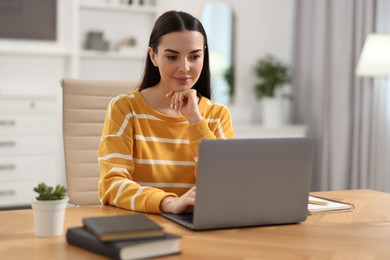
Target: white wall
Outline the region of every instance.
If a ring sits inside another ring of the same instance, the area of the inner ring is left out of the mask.
[[[270,1],[264,0],[224,0],[231,5],[235,16],[236,22],[235,35],[236,33],[235,47],[236,93],[234,103],[230,107],[235,124],[246,124],[251,122],[256,103],[253,92],[254,78],[252,69],[257,59],[268,53],[273,54],[286,62],[290,62],[292,58],[293,30],[295,0],[274,0]],[[158,8],[159,13],[169,10],[178,10],[190,13],[197,17],[200,17],[203,5],[212,1],[208,0],[185,1],[181,0],[160,0]]]

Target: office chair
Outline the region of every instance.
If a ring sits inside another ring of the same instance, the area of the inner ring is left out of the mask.
[[[111,99],[120,94],[128,92],[135,89],[137,82],[129,81],[87,80],[65,78],[61,81],[63,97],[63,135],[65,159],[67,187],[70,204],[81,205],[89,205],[100,204],[98,197],[99,168],[97,157],[97,151],[102,131],[107,107]]]

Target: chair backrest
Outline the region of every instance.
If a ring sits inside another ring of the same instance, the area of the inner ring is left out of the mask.
[[[126,93],[136,88],[138,82],[126,81],[88,80],[71,79],[66,78],[61,81],[63,96],[63,133],[67,186],[69,199],[69,203],[80,205],[88,205],[99,204],[98,193],[99,171],[97,156],[97,150],[102,132],[105,115],[107,107],[111,99],[119,94]]]

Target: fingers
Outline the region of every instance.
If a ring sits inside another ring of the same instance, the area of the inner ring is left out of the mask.
[[[184,93],[180,92],[176,92],[173,98],[174,107],[172,108],[178,111],[180,110],[183,104],[183,99],[187,98]]]
[[[189,202],[195,202],[196,192],[196,186],[193,187],[180,197],[179,199],[182,199]]]
[[[169,212],[175,214],[180,214],[186,211],[187,208],[194,206],[195,202],[195,197],[183,196],[176,199],[170,204],[169,203],[168,207],[163,208],[164,211]]]
[[[176,209],[179,214],[185,212],[191,212],[195,204],[195,191],[192,189],[191,188],[188,192],[181,196],[178,200],[177,207]]]
[[[175,92],[172,90],[170,90],[166,95],[166,97],[172,97],[173,96]]]
[[[172,98],[171,103],[171,108],[176,110],[179,111],[183,105],[183,100],[186,99],[187,99],[187,97],[184,93],[180,92],[175,92]]]
[[[192,205],[193,206],[188,206],[185,211],[186,213],[189,212],[193,212],[194,210],[194,206]]]
[[[190,194],[196,195],[196,186],[194,186],[188,191],[186,192],[188,193],[192,193]]]
[[[193,187],[178,199],[182,198],[183,200],[183,206],[185,206],[185,208],[192,207],[194,206],[196,197],[196,186]]]
[[[160,206],[163,212],[169,212],[175,214],[179,214],[185,212],[193,207],[195,203],[196,195],[196,187],[194,186],[179,198],[168,197],[164,198]]]
[[[171,90],[166,94],[166,98],[170,98],[170,108],[178,111],[181,115],[185,117],[191,125],[202,120],[203,118],[200,113],[198,106],[198,99],[196,90],[192,89],[181,91],[179,92],[175,92]]]
[[[174,90],[170,90],[166,95],[167,98],[171,97],[171,99],[170,108],[178,111],[182,109],[190,100],[193,101],[192,103],[196,104],[196,90],[190,89],[188,90],[177,92],[172,91]]]

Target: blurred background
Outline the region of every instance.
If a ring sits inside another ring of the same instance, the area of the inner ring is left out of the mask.
[[[390,192],[390,167],[388,158],[390,154],[390,65],[388,37],[390,33],[390,0],[275,0],[271,1],[261,0],[197,0],[191,1],[173,0],[0,0],[0,208],[19,207],[30,204],[33,186],[42,181],[66,184],[62,134],[62,93],[60,81],[65,77],[85,79],[126,80],[137,81],[141,79],[149,36],[156,17],[168,10],[183,10],[201,19],[207,33],[211,67],[213,99],[228,106],[231,112],[237,138],[306,137],[314,138],[316,146],[315,160],[311,190],[362,189],[373,189]],[[377,51],[373,64],[360,59],[368,35],[381,36],[382,45],[373,48]],[[280,79],[267,94],[263,88],[271,77]],[[356,72],[357,63],[362,63],[362,70]]]

